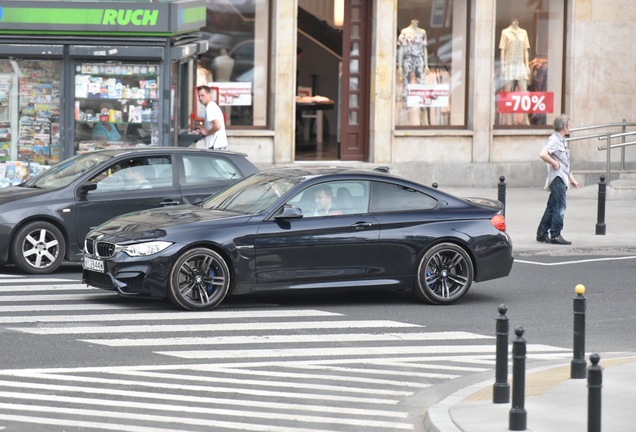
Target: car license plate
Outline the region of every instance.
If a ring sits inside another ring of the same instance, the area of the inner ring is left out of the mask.
[[[104,271],[104,262],[102,261],[86,257],[84,257],[83,260],[83,266],[85,269],[97,272],[103,273]]]

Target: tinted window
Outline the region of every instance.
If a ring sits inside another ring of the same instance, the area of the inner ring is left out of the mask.
[[[90,181],[97,183],[97,189],[88,193],[95,193],[119,191],[124,190],[148,189],[172,187],[173,181],[172,166],[170,157],[165,156],[160,157],[141,157],[122,160],[110,166],[101,172]]]
[[[227,159],[220,157],[215,157],[207,155],[183,155],[183,168],[185,177],[184,184],[189,185],[209,182],[233,180],[242,178],[240,171]]]
[[[349,214],[366,213],[368,209],[369,182],[363,181],[338,181],[319,184],[308,188],[291,199],[288,204],[295,205],[301,208],[305,217]]]
[[[401,211],[426,210],[434,208],[437,204],[437,200],[430,196],[413,189],[390,183],[378,182],[374,182],[371,209],[372,212],[386,212]]]

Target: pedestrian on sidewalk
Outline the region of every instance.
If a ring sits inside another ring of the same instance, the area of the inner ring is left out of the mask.
[[[225,122],[223,112],[217,104],[213,101],[210,87],[205,85],[197,87],[199,101],[206,107],[206,111],[204,124],[198,127],[198,132],[202,134],[205,140],[205,148],[212,149],[227,149],[227,138],[225,128]]]
[[[564,216],[566,209],[566,191],[571,186],[578,189],[579,185],[571,172],[570,159],[570,150],[564,138],[569,134],[571,123],[568,115],[562,114],[554,120],[554,131],[539,154],[540,159],[546,163],[548,172],[545,189],[550,191],[547,205],[537,230],[536,239],[539,242],[567,245],[572,243],[564,239],[561,234],[564,223]]]

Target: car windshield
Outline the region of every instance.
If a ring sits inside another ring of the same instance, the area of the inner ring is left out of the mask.
[[[264,210],[297,184],[302,179],[298,178],[277,176],[266,173],[260,173],[249,177],[231,186],[218,194],[211,197],[204,201],[201,206],[206,209],[220,210],[244,214],[253,214],[258,213]]]
[[[104,161],[112,158],[111,155],[100,153],[86,154],[78,155],[55,165],[43,173],[24,183],[24,187],[47,188],[56,188],[63,187],[71,183],[85,172]]]

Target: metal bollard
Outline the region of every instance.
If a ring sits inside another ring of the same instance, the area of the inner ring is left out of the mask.
[[[592,364],[588,369],[588,381],[587,385],[588,389],[588,432],[601,432],[601,401],[602,379],[602,367],[598,365],[600,359],[600,355],[596,353],[590,354],[590,360]]]
[[[503,213],[505,216],[506,196],[506,188],[505,177],[500,175],[499,180],[500,180],[498,184],[498,200],[502,203],[504,207],[503,209]]]
[[[606,233],[605,215],[606,193],[606,189],[605,176],[601,175],[598,187],[598,199],[597,222],[595,228],[595,235],[605,235]]]
[[[524,331],[524,327],[520,326],[515,329],[516,337],[513,342],[513,351],[512,355],[513,359],[512,407],[509,413],[509,430],[522,431],[527,429],[527,413],[524,407],[525,401],[525,370],[526,348],[526,341],[523,337]]]
[[[571,362],[571,379],[581,379],[586,377],[585,342],[585,320],[586,306],[585,288],[582,284],[578,284],[575,288],[576,295],[573,299],[573,358]]]
[[[495,383],[493,387],[493,403],[508,403],[510,400],[510,386],[507,379],[508,373],[508,343],[509,323],[506,314],[508,307],[504,304],[500,304],[498,310],[500,315],[496,319],[496,376]]]

